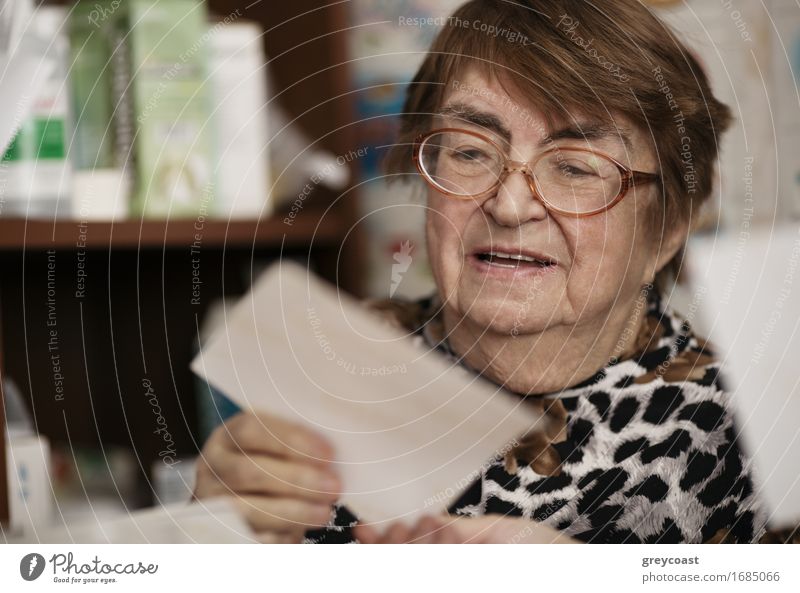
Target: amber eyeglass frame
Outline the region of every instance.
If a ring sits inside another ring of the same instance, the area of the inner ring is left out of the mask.
[[[506,151],[486,135],[470,130],[458,128],[440,128],[419,135],[414,141],[413,159],[420,174],[433,189],[452,198],[462,200],[478,200],[495,193],[509,175],[515,172],[520,172],[525,176],[533,196],[541,202],[547,210],[561,215],[579,218],[593,216],[609,210],[621,201],[632,187],[658,181],[662,178],[657,174],[632,170],[609,155],[599,151],[580,147],[554,147],[543,152],[530,162],[514,161],[508,158]],[[575,212],[562,210],[549,203],[542,195],[532,171],[541,159],[550,154],[560,150],[566,150],[589,153],[605,158],[617,167],[621,176],[621,184],[619,193],[613,200],[603,207],[587,212]],[[493,146],[505,159],[502,172],[493,186],[485,191],[474,195],[465,195],[449,192],[438,185],[431,179],[421,163],[420,153],[426,141],[432,136],[448,132],[458,132],[475,137]]]

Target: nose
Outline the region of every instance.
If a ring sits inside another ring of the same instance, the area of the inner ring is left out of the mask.
[[[483,202],[483,210],[494,219],[498,225],[508,227],[517,227],[532,221],[543,220],[548,214],[543,202],[536,196],[531,187],[533,180],[523,167],[514,167],[507,175],[494,194]]]

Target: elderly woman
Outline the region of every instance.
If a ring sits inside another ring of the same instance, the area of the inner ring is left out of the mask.
[[[197,496],[235,495],[263,542],[417,541],[422,542],[757,542],[765,533],[765,517],[759,506],[710,346],[666,306],[660,291],[681,267],[682,248],[700,208],[711,193],[719,136],[732,120],[728,108],[715,99],[698,61],[639,0],[616,0],[596,5],[568,0],[521,0],[517,3],[472,0],[457,11],[435,41],[409,89],[400,140],[389,160],[390,173],[416,172],[427,188],[427,243],[437,288],[436,296],[416,303],[379,303],[377,308],[425,338],[427,344],[547,412],[552,429],[529,437],[508,454],[487,464],[480,476],[452,506],[448,517],[431,517],[410,528],[397,524],[380,536],[336,502],[340,483],[329,465],[316,459],[332,458],[330,448],[317,434],[274,418],[240,415],[209,439],[198,471]]]

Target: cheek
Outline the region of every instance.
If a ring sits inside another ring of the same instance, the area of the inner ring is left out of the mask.
[[[629,292],[638,290],[645,274],[646,264],[649,260],[648,243],[644,234],[644,225],[637,223],[634,216],[621,212],[615,216],[608,215],[573,221],[564,231],[573,259],[568,286],[568,290],[575,304],[584,303],[588,305],[593,301],[606,301],[625,296]]]
[[[426,219],[426,231],[429,255],[434,273],[438,276],[451,269],[459,270],[462,264],[464,248],[462,239],[467,222],[476,207],[470,202],[462,202],[443,198],[437,192],[432,192],[427,201],[428,207]]]

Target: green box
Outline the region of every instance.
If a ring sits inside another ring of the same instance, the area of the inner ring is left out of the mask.
[[[114,63],[111,58],[115,48],[113,44],[114,31],[122,11],[113,8],[115,0],[81,0],[69,14],[70,61],[72,65],[69,72],[69,79],[74,137],[70,147],[70,157],[75,170],[104,169],[123,164],[118,161],[123,157],[114,153],[115,128],[114,123],[114,102],[112,98],[111,87]]]
[[[132,214],[147,217],[200,217],[209,212],[213,194],[211,129],[210,122],[210,92],[206,78],[208,42],[207,10],[204,3],[191,0],[126,0],[128,30],[127,47],[130,64],[134,136],[133,145],[136,174]]]

